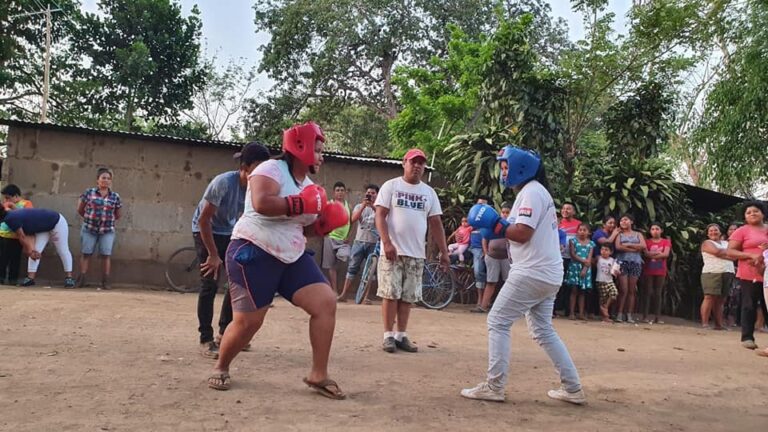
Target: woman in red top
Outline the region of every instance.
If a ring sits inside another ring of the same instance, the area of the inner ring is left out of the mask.
[[[650,227],[650,238],[646,239],[645,262],[643,270],[644,278],[644,287],[645,295],[642,321],[652,323],[660,323],[661,306],[663,297],[662,295],[664,286],[668,272],[667,261],[671,252],[672,244],[670,240],[662,237],[663,229],[660,223],[652,223]],[[651,298],[654,302],[654,306],[655,317],[653,321],[648,320]]]
[[[765,222],[766,212],[763,203],[756,201],[746,203],[744,207],[744,213],[745,225],[739,228],[730,236],[728,244],[728,257],[739,260],[736,276],[738,283],[741,288],[741,321],[742,333],[741,338],[742,346],[749,349],[757,349],[754,337],[754,333],[758,304],[762,304],[763,314],[767,316],[765,301],[762,297],[763,275],[758,271],[762,258],[762,252],[761,245],[768,245],[768,226]]]

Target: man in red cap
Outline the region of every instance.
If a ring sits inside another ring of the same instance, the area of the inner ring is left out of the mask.
[[[426,155],[420,149],[410,149],[403,159],[404,172],[403,176],[389,180],[382,186],[375,202],[376,211],[375,222],[381,238],[383,252],[378,265],[378,279],[379,285],[377,295],[382,298],[382,313],[384,324],[384,339],[382,349],[392,354],[398,349],[408,352],[417,352],[417,347],[411,343],[406,334],[411,305],[418,300],[417,293],[421,285],[425,255],[425,241],[428,226],[441,252],[441,264],[447,272],[449,264],[447,245],[441,218],[442,210],[435,190],[421,181],[427,162]],[[397,331],[393,328],[397,321]]]

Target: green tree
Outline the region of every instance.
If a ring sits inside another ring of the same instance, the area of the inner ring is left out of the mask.
[[[271,39],[263,49],[264,54],[261,69],[277,82],[287,83],[292,92],[303,91],[308,99],[331,97],[354,101],[373,110],[386,119],[394,118],[398,111],[397,99],[392,87],[392,74],[397,64],[423,64],[432,56],[444,50],[448,35],[447,24],[456,23],[468,33],[477,34],[491,27],[494,16],[492,12],[493,1],[467,0],[430,1],[336,0],[294,1],[270,0],[255,4],[257,30],[269,32]]]
[[[726,61],[722,77],[714,86],[706,98],[706,103],[699,127],[694,131],[692,144],[698,147],[707,156],[703,175],[725,190],[751,195],[756,191],[756,183],[768,181],[768,154],[766,143],[768,139],[768,115],[765,108],[768,103],[768,58],[765,54],[768,49],[768,4],[763,1],[752,0],[745,2],[735,31],[727,35],[724,41],[732,49],[723,48],[722,53]]]
[[[45,35],[45,16],[41,14],[30,15],[49,7],[53,10],[62,9],[52,14],[51,39],[51,70],[49,105],[49,117],[55,118],[56,114],[72,105],[70,101],[70,93],[73,86],[71,76],[74,70],[81,67],[70,48],[72,34],[80,16],[79,9],[79,2],[75,0],[63,0],[56,2],[49,0],[11,0],[0,3],[0,115],[9,117],[39,120],[43,90]]]
[[[198,9],[194,6],[189,17],[183,17],[178,3],[167,0],[99,0],[99,14],[86,13],[74,41],[77,50],[91,66],[77,77],[97,84],[83,98],[91,102],[85,106],[87,120],[98,122],[106,117],[118,122],[112,126],[131,131],[136,117],[159,123],[178,123],[178,112],[192,108],[192,95],[205,83],[206,73],[200,57],[201,22]]]

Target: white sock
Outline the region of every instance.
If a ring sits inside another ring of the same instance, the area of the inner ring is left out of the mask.
[[[397,341],[400,342],[401,342],[404,337],[406,336],[406,332],[395,332],[394,336]]]
[[[385,340],[390,337],[395,337],[395,332],[387,331],[389,332],[384,332],[384,340]]]

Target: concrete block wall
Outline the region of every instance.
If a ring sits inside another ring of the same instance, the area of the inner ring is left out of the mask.
[[[75,259],[75,274],[79,268],[81,218],[76,213],[78,198],[85,189],[95,186],[97,168],[108,167],[114,170],[113,189],[122,196],[122,219],[117,222],[117,238],[113,254],[113,280],[115,284],[164,285],[165,260],[178,248],[192,245],[191,218],[207,184],[219,173],[238,168],[232,157],[237,148],[212,147],[199,144],[170,142],[161,140],[128,138],[89,132],[63,131],[13,126],[9,128],[7,161],[3,165],[3,184],[13,183],[19,186],[26,197],[32,200],[35,206],[59,211],[67,220],[70,228],[69,245]],[[402,168],[395,165],[372,166],[345,160],[328,158],[314,180],[327,188],[330,197],[333,184],[338,180],[343,181],[350,190],[349,201],[352,206],[362,198],[364,185],[371,182],[380,185],[385,181],[402,174]],[[49,245],[40,266],[39,277],[60,285],[63,278],[60,260]],[[320,258],[322,242],[312,238],[309,244]],[[99,267],[95,261],[91,264],[90,279],[96,281]],[[25,275],[26,263],[25,259],[21,274]]]

